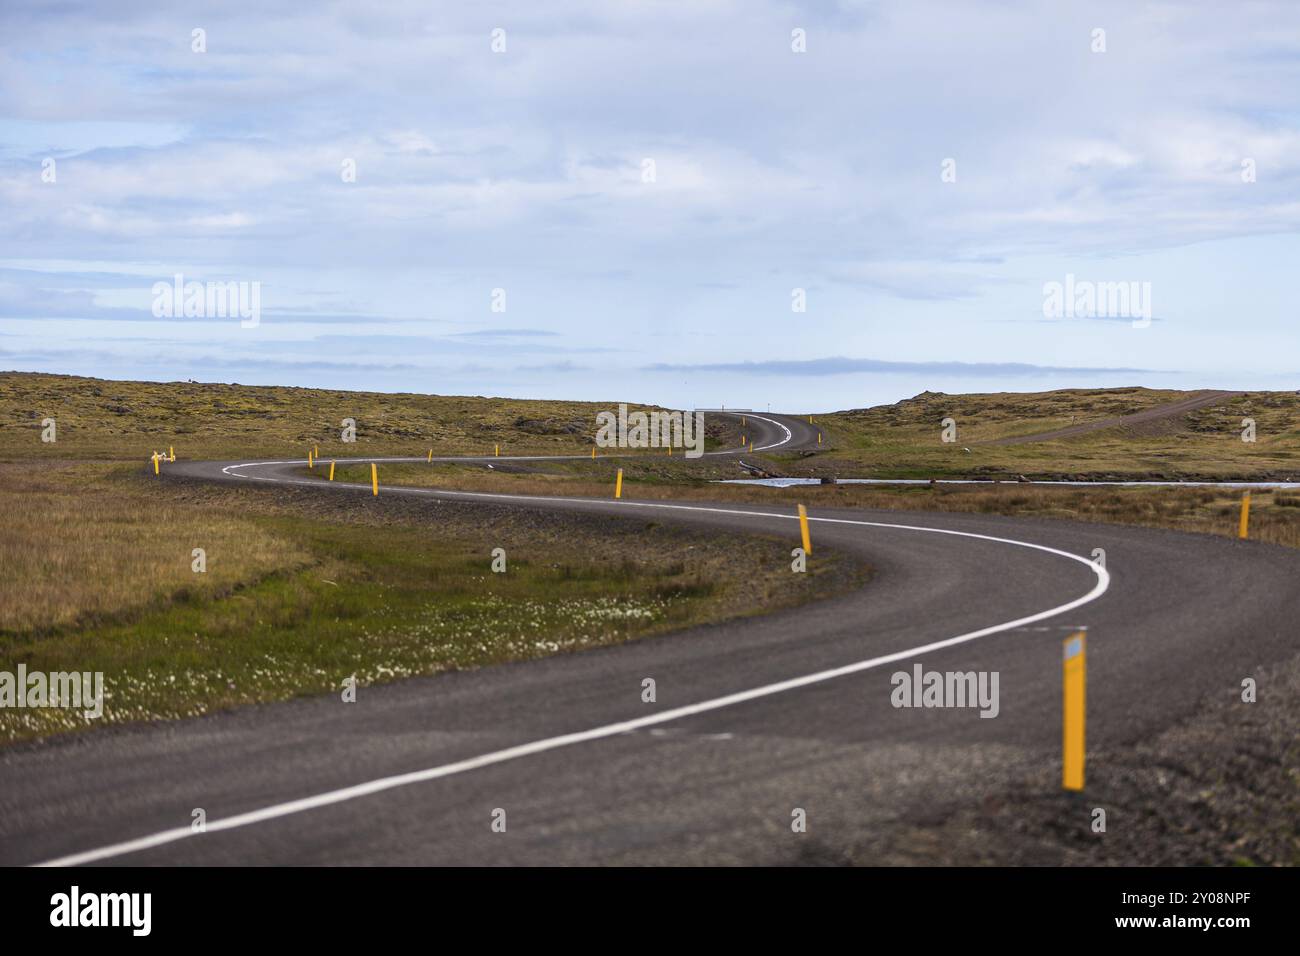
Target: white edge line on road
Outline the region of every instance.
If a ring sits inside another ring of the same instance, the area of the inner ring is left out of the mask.
[[[425,782],[584,742],[614,736],[872,669],[1041,621],[1088,604],[1105,593],[1111,580],[1107,570],[1088,558],[1043,545],[963,531],[851,519],[808,516],[813,521],[924,532],[979,539],[1042,551],[1078,562],[1088,567],[1098,578],[1093,588],[1083,596],[1048,610],[939,641],[645,716],[568,734],[543,739],[440,766],[377,779],[209,822],[204,833],[234,829],[412,784]],[[74,866],[153,848],[197,835],[189,826],[182,826],[134,839],[56,858],[34,865],[43,867]],[[797,516],[710,507],[622,501],[610,505],[697,511],[720,514],[796,520]],[[525,496],[403,488],[403,492],[448,494],[529,501],[551,501],[601,503],[601,499]],[[349,483],[336,483],[335,487],[356,488],[368,487]],[[323,485],[322,481],[286,482],[298,484]]]

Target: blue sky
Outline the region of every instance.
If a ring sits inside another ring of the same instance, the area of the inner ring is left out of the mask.
[[[1300,388],[1296,286],[1300,248],[1300,10],[1295,3],[826,2],[410,3],[123,3],[4,4],[0,34],[0,368],[131,378],[204,381],[818,411],[885,403],[923,391],[1011,391],[1098,386]],[[262,319],[253,329],[230,317],[155,318],[152,287],[178,273],[195,282],[259,282]],[[1043,286],[1065,280],[1149,283],[1153,320],[1143,328],[1122,317],[1046,319]],[[792,51],[792,30],[804,30],[806,53]],[[806,312],[792,312],[793,290],[804,289]],[[193,30],[205,30],[206,52],[193,51]]]

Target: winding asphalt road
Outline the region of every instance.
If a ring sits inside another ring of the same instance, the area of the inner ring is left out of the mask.
[[[921,824],[937,796],[956,801],[1018,760],[1059,761],[1061,638],[1080,625],[1089,628],[1089,750],[1130,745],[1187,716],[1204,694],[1236,695],[1243,676],[1295,652],[1294,623],[1300,616],[1300,554],[1256,543],[1166,531],[977,515],[820,509],[811,513],[814,550],[833,548],[871,563],[877,573],[861,591],[796,609],[607,648],[360,689],[355,705],[330,694],[166,724],[118,727],[0,750],[0,862],[8,864],[493,864],[825,862],[869,833],[908,822]],[[381,492],[444,502],[474,500],[604,515],[634,531],[646,519],[799,538],[792,505],[711,504],[524,497],[388,487]],[[918,662],[929,670],[999,672],[1000,712],[983,720],[974,709],[894,709],[890,675]],[[166,472],[214,481],[311,484],[325,494],[370,494],[370,487],[302,478],[301,463],[175,463]],[[793,449],[815,441],[815,429],[798,419],[768,414],[754,444]],[[656,679],[657,703],[642,703],[642,680]],[[191,831],[191,810],[206,810],[207,832]],[[790,830],[796,807],[807,813],[807,834]],[[1109,574],[1089,560],[1094,548],[1105,548]],[[506,833],[491,829],[498,810],[505,810]]]

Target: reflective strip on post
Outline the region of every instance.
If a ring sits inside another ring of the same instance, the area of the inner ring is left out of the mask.
[[[1086,686],[1086,634],[1082,630],[1065,639],[1063,647],[1063,762],[1062,785],[1067,790],[1081,791],[1084,786],[1085,756]]]

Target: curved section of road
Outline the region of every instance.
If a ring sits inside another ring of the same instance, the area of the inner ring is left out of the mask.
[[[1296,554],[1263,546],[1159,531],[974,516],[826,510],[812,514],[814,542],[864,558],[878,569],[868,589],[807,607],[593,651],[365,688],[356,705],[341,705],[333,695],[241,710],[175,725],[101,731],[91,747],[77,739],[0,753],[0,851],[9,863],[468,863],[791,862],[789,808],[814,806],[843,831],[923,810],[928,796],[961,787],[971,759],[988,775],[1010,754],[1054,759],[1059,751],[1059,639],[1075,627],[1090,626],[1089,747],[1119,745],[1165,727],[1211,690],[1231,691],[1250,668],[1289,652],[1286,624],[1300,609],[1289,582],[1300,569]],[[616,520],[652,513],[660,520],[798,538],[791,508],[520,496],[391,487],[382,492],[424,499],[434,508],[460,501],[597,513]],[[974,710],[894,708],[889,664],[907,672],[914,661],[928,669],[999,673],[1001,693],[996,719],[981,719]],[[369,487],[301,478],[301,462],[175,464],[170,471],[208,480],[306,484],[343,494],[369,494]],[[775,448],[808,440],[795,419],[767,415]],[[490,831],[490,814],[508,810],[509,839]],[[194,806],[207,811],[207,832],[194,835],[188,823]],[[656,678],[658,703],[640,701],[643,678]],[[1085,556],[1105,547],[1114,578]]]
[[[804,421],[786,416],[745,414],[746,432],[751,441],[746,446],[705,452],[701,457],[738,457],[743,454],[773,450],[792,451],[817,446],[818,429]],[[319,479],[303,478],[297,471],[307,464],[306,458],[274,461],[236,463],[182,462],[179,468],[169,468],[169,473],[213,480],[222,477],[248,481],[269,481],[277,484],[323,486]],[[489,456],[466,456],[362,457],[334,460],[341,464],[399,463],[481,463],[488,465],[516,462],[587,460],[587,455],[493,455]],[[536,499],[526,496],[464,494],[460,496],[494,498],[518,501],[560,501],[569,499],[554,498]],[[436,489],[396,488],[399,493],[444,494]],[[370,488],[366,485],[337,482],[326,485],[345,489]],[[603,455],[604,460],[638,457],[616,454]],[[213,465],[221,466],[220,477],[213,471]]]

